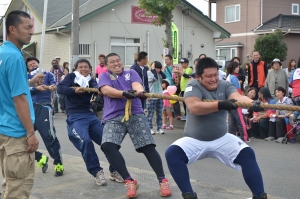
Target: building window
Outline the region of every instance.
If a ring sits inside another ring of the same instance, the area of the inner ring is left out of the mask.
[[[90,50],[91,44],[79,44],[79,56],[82,57],[90,57]]]
[[[299,15],[299,4],[292,4],[292,14],[295,15]]]
[[[122,61],[123,65],[127,68],[128,68],[133,65],[138,53],[140,52],[140,39],[138,38],[111,38],[111,52],[119,55]]]
[[[238,5],[226,6],[225,9],[225,23],[228,23],[240,21],[240,6],[241,8],[240,4],[236,4]]]
[[[223,60],[228,61],[226,60],[231,60],[232,58],[237,56],[237,48],[219,48],[221,49],[216,49],[216,60]]]

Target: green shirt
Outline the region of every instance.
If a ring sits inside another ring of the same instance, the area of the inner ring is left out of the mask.
[[[183,76],[182,75],[180,82],[180,90],[183,91],[184,91],[189,80],[189,78],[187,78]],[[190,75],[193,73],[193,70],[189,67],[185,69],[184,68],[183,73]]]

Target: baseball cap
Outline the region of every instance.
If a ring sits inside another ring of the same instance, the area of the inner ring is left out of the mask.
[[[56,56],[55,59],[60,59],[60,57],[58,56]]]
[[[189,60],[187,58],[183,58],[178,62],[181,63],[189,63]]]

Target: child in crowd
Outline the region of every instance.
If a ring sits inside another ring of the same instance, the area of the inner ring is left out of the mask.
[[[163,122],[162,129],[171,130],[173,130],[174,126],[173,128],[173,106],[170,102],[170,100],[164,99],[163,102]],[[163,80],[162,81],[163,94],[169,96],[171,96],[170,95],[167,90],[167,88],[170,84],[169,80],[165,79]],[[169,119],[169,126],[166,126],[167,119]]]
[[[249,132],[252,135],[252,131],[251,133],[248,131],[250,131],[251,127],[250,122],[253,116],[253,112],[251,108],[247,109],[246,107],[246,109],[242,109],[242,112],[244,116],[247,128],[247,132],[249,137]],[[246,94],[249,98],[254,100],[257,94],[257,89],[253,87],[248,88]]]

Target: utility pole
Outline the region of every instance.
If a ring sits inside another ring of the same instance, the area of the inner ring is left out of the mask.
[[[3,33],[3,42],[6,41],[6,25],[5,27],[6,20],[5,16],[6,8],[7,4],[0,4],[2,7],[3,5],[3,12],[4,12],[3,16],[0,17],[2,17],[2,21]]]
[[[79,58],[79,0],[72,0],[72,21],[71,38],[71,66],[74,67],[74,65]]]

